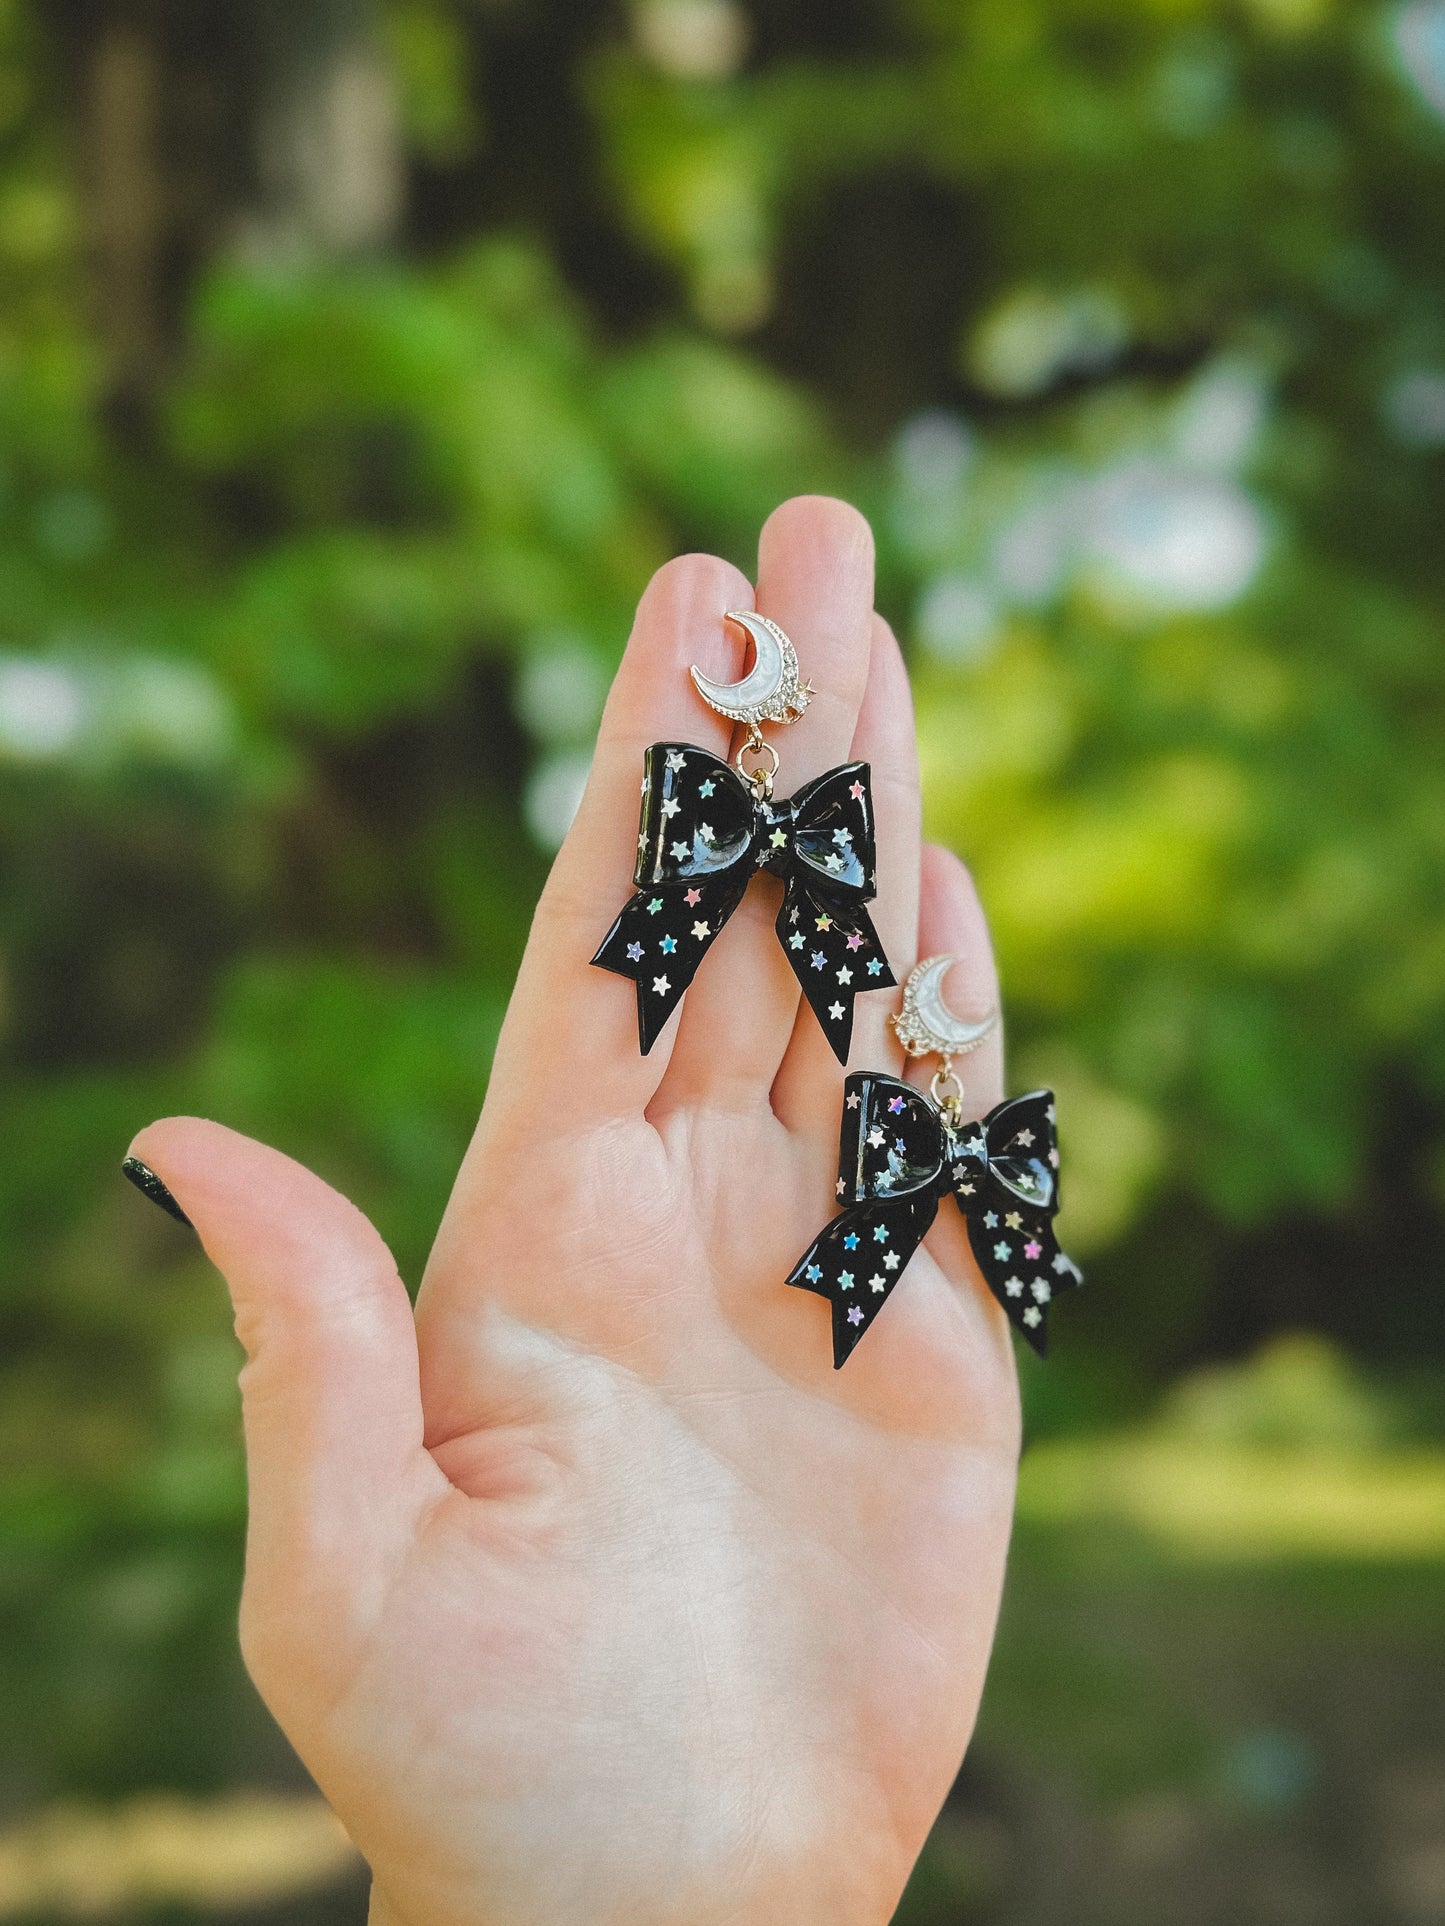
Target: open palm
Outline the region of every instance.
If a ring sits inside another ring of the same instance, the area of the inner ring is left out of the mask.
[[[1002,1582],[1017,1449],[1017,1399],[1007,1324],[974,1273],[956,1213],[946,1210],[846,1370],[833,1372],[828,1304],[781,1281],[831,1213],[842,1076],[776,944],[777,883],[758,878],[651,1056],[638,1055],[632,986],[587,964],[629,889],[643,748],[657,738],[729,746],[686,678],[692,660],[722,680],[740,673],[743,643],[720,619],[755,591],[723,561],[694,555],[667,565],[649,587],[606,711],[589,789],[540,905],[475,1139],[463,1165],[414,1312],[386,1249],[360,1213],[294,1162],[215,1125],[181,1118],[150,1126],[133,1147],[178,1197],[231,1286],[248,1361],[242,1375],[252,1496],[242,1643],[260,1689],[374,1869],[373,1919],[405,1926],[625,1926],[887,1921],[957,1767],[977,1710]],[[764,529],[755,604],[791,633],[818,692],[806,718],[779,738],[784,794],[849,756],[871,762],[878,819],[878,933],[899,977],[921,952],[957,953],[951,1002],[977,1016],[995,997],[987,934],[966,876],[950,856],[920,848],[912,706],[897,644],[872,611],[872,545],[864,522],[843,505],[810,497],[785,504]],[[886,994],[860,997],[853,1063],[899,1071]],[[969,1061],[971,1115],[1002,1095],[999,1051],[991,1044]]]

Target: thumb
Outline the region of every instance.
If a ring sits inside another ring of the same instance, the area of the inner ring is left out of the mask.
[[[421,1510],[447,1483],[426,1451],[414,1324],[409,1299],[386,1245],[369,1221],[343,1197],[290,1158],[210,1121],[174,1117],[148,1126],[133,1143],[125,1172],[163,1208],[167,1202],[147,1176],[159,1179],[227,1281],[246,1358],[241,1377],[250,1505],[244,1621],[264,1643],[268,1624],[283,1631],[293,1660],[299,1606],[324,1640],[335,1640],[344,1622],[365,1624],[405,1552]]]

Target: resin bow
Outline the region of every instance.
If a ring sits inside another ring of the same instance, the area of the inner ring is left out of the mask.
[[[864,906],[875,894],[875,843],[868,765],[854,762],[828,771],[788,800],[767,799],[723,760],[694,745],[658,743],[646,751],[636,890],[592,961],[636,982],[640,1047],[646,1055],[693,977],[705,953],[741,901],[753,873],[765,868],[785,878],[784,900],[775,927],[806,998],[840,1062],[846,1060],[852,1031],[854,999],[859,991],[896,984]]]
[[[837,1193],[845,1205],[792,1271],[787,1283],[822,1294],[833,1303],[834,1368],[841,1367],[878,1313],[934,1219],[940,1199],[952,1192],[963,1211],[972,1250],[986,1281],[1013,1323],[1041,1356],[1047,1353],[1047,1311],[1053,1296],[1082,1283],[1082,1274],[1057,1245],[1051,1222],[1060,1202],[1053,1095],[1043,1089],[1002,1103],[981,1122],[953,1126],[922,1092],[890,1075],[863,1073],[847,1077]]]

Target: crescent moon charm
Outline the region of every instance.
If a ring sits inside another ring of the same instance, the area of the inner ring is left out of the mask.
[[[971,1052],[994,1030],[998,1020],[998,1011],[991,1012],[981,1021],[970,1025],[961,1021],[947,1008],[942,995],[942,981],[957,958],[941,954],[918,963],[905,982],[902,1010],[890,1020],[908,1056],[915,1057],[936,1053],[946,1058]]]
[[[754,665],[740,681],[730,684],[717,684],[692,665],[691,675],[702,698],[720,715],[755,729],[764,721],[791,723],[803,715],[812,694],[811,684],[801,684],[798,659],[794,646],[782,628],[768,618],[751,611],[731,611],[722,618],[741,627],[754,642]]]

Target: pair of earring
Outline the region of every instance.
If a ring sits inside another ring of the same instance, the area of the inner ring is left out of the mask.
[[[839,1061],[847,1063],[857,994],[897,985],[865,905],[876,896],[876,849],[869,766],[852,762],[830,770],[784,801],[773,796],[780,758],[761,733],[764,721],[787,725],[805,713],[813,690],[801,679],[796,649],[779,625],[752,611],[726,614],[752,640],[754,665],[740,682],[720,686],[692,667],[693,684],[712,709],[748,731],[732,765],[694,744],[656,743],[645,754],[634,892],[591,961],[635,982],[641,1052],[647,1054],[758,870],[776,873],[785,885],[776,931],[802,990]],[[1059,1248],[1051,1223],[1060,1203],[1054,1098],[1044,1089],[1000,1104],[979,1123],[966,1123],[954,1058],[978,1047],[996,1026],[997,1012],[975,1025],[960,1024],[943,1003],[941,984],[952,957],[927,958],[910,973],[893,1026],[908,1057],[941,1056],[928,1093],[884,1072],[846,1076],[836,1194],[842,1206],[785,1281],[827,1297],[832,1305],[834,1364],[839,1369],[875,1320],[950,1191],[963,1213],[971,1247],[984,1279],[1018,1331],[1041,1356],[1047,1352],[1047,1312],[1054,1296],[1083,1282],[1079,1269]]]

